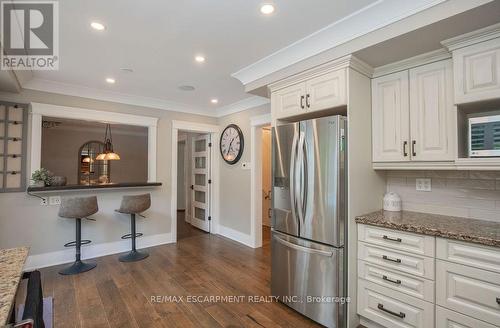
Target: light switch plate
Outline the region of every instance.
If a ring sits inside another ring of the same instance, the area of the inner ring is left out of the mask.
[[[417,178],[416,181],[416,190],[419,191],[424,191],[429,192],[432,190],[431,183],[431,179],[429,178]]]
[[[61,203],[61,197],[59,196],[50,196],[49,199],[49,205],[53,205],[52,206],[56,205],[60,205]]]

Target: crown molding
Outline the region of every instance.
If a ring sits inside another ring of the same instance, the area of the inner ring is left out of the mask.
[[[497,38],[500,38],[500,23],[499,23],[474,31],[455,37],[443,41],[440,43],[450,51],[452,51],[475,44]]]
[[[33,78],[24,84],[22,88],[45,92],[93,99],[143,107],[194,114],[213,117],[217,117],[213,109],[195,108],[182,104],[157,98],[126,94],[71,84],[36,78]]]
[[[246,98],[242,100],[226,106],[217,109],[217,117],[222,117],[249,109],[264,105],[270,103],[270,100],[267,98],[256,96],[251,96],[253,97]]]
[[[319,65],[301,73],[294,75],[278,81],[269,85],[269,90],[273,90],[272,91],[280,89],[292,84],[303,82],[315,77],[325,74],[329,72],[349,67],[368,77],[371,77],[373,73],[373,68],[369,65],[352,55],[348,55],[338,59]]]
[[[446,50],[447,49],[442,48],[437,50],[426,53],[409,58],[396,62],[381,66],[375,68],[373,72],[373,78],[374,78],[398,72],[412,68],[423,65],[451,58],[451,53]]]
[[[232,74],[233,77],[239,80],[245,85],[311,57],[384,27],[449,0],[417,0],[411,1],[389,0],[379,0],[367,6],[286,47]]]

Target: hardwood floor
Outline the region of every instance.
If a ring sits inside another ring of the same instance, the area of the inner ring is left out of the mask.
[[[240,303],[212,302],[195,303],[187,301],[186,296],[270,296],[270,248],[269,244],[259,249],[252,249],[218,236],[204,234],[180,240],[177,244],[165,245],[146,249],[150,254],[149,258],[136,263],[120,263],[117,254],[96,259],[97,269],[74,276],[62,276],[57,273],[61,266],[41,269],[44,294],[54,296],[54,327],[236,327],[318,327],[317,324],[279,303],[255,303],[244,301]],[[156,296],[184,296],[183,302],[156,302]]]
[[[177,240],[205,234],[207,233],[195,227],[185,221],[185,211],[177,211]]]

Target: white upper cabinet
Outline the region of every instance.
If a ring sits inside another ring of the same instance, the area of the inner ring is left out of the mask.
[[[277,119],[298,115],[305,112],[306,104],[306,83],[298,83],[276,91],[272,93],[272,97],[271,101],[272,107],[272,111],[274,112]]]
[[[276,119],[281,119],[311,112],[342,106],[347,104],[346,98],[346,69],[342,69],[330,72],[308,79],[302,82],[290,85],[272,92],[271,100],[273,113]]]
[[[311,79],[306,82],[306,106],[308,111],[314,111],[337,107],[346,104],[346,69],[342,69],[337,71],[331,72]]]
[[[470,46],[453,51],[455,79],[455,101],[457,104],[481,101],[500,98],[500,38],[491,40]]]
[[[373,141],[373,161],[406,161],[410,160],[409,151],[409,108],[408,85],[408,71],[394,73],[378,78],[372,80],[372,119]]]
[[[456,123],[453,101],[453,77],[451,60],[444,60],[376,78],[372,80],[372,108],[373,162],[437,161],[453,161],[455,157],[455,147]]]
[[[411,153],[412,160],[425,161],[437,161],[454,160],[456,143],[455,142],[456,131],[455,116],[453,101],[453,83],[452,64],[450,60],[446,60],[410,69],[410,109]]]

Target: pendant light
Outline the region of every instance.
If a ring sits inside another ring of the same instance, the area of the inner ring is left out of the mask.
[[[104,147],[103,152],[96,157],[96,160],[120,160],[120,156],[116,153],[114,152],[113,148],[112,139],[111,128],[110,124],[106,124],[106,128],[104,142]],[[109,132],[109,137],[108,134],[108,130]]]

